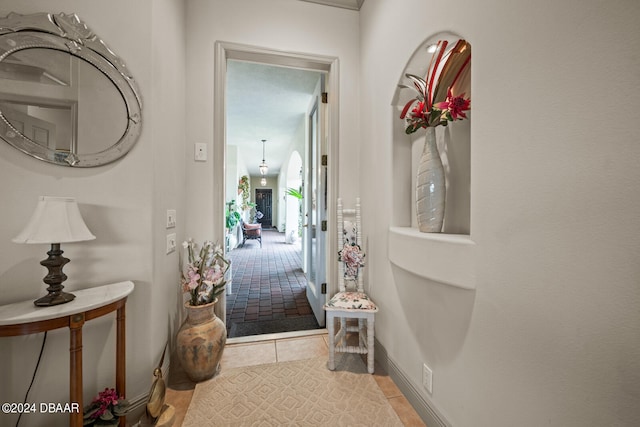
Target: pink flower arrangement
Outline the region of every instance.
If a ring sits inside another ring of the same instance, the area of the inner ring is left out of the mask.
[[[188,263],[186,271],[183,275],[181,283],[182,291],[189,294],[189,303],[194,306],[207,304],[214,301],[218,295],[222,293],[226,284],[225,275],[230,265],[229,261],[224,258],[222,250],[220,246],[214,246],[212,242],[206,240],[199,250],[193,240],[190,239],[182,244],[187,251],[188,257]]]
[[[104,388],[106,389],[99,393],[97,397],[88,405],[84,408],[83,413],[84,425],[118,425],[118,417],[126,415],[129,403],[126,399],[119,397],[115,389]]]
[[[470,110],[470,101],[459,88],[468,78],[471,55],[471,46],[464,40],[458,40],[454,47],[447,52],[448,41],[439,40],[434,52],[424,79],[412,74],[405,74],[412,81],[413,86],[400,85],[404,88],[414,88],[417,92],[417,96],[406,103],[399,118],[406,120],[406,133],[411,134],[422,128],[441,126],[446,126],[449,121],[459,120],[467,118],[465,111]]]

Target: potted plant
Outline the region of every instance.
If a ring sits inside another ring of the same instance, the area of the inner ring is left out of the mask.
[[[187,315],[186,320],[179,329],[176,340],[178,358],[187,375],[192,381],[197,382],[211,378],[217,372],[226,341],[227,332],[223,321],[215,315],[214,306],[217,301],[217,296],[224,292],[226,281],[226,274],[231,263],[224,257],[221,247],[206,240],[200,248],[192,239],[182,243],[188,258],[186,269],[183,273],[181,283],[182,292],[188,297],[184,305]]]
[[[291,235],[289,237],[289,241],[294,242],[298,238],[302,236],[302,199],[303,201],[302,187],[297,189],[290,187],[286,190],[285,194],[292,197],[296,198],[299,202],[298,209],[298,219],[297,236]]]
[[[91,403],[83,408],[83,426],[116,426],[119,422],[119,417],[127,415],[129,407],[129,403],[126,399],[119,397],[115,389],[106,388],[93,399]]]
[[[225,226],[229,231],[233,229],[241,219],[240,213],[236,211],[236,204],[235,200],[230,201],[232,202],[227,202],[227,208],[225,214]]]
[[[238,189],[238,194],[242,196],[242,204],[241,209],[245,210],[249,208],[248,204],[250,199],[250,189],[249,178],[247,175],[243,175],[239,180]]]

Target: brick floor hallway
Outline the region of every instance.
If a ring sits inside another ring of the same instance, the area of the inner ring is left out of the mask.
[[[263,230],[262,249],[258,240],[248,240],[245,244],[234,249],[228,254],[232,264],[232,280],[231,293],[226,296],[227,328],[229,337],[234,337],[319,328],[306,297],[306,278],[302,270],[301,253],[300,244],[284,244],[284,234],[274,230]]]

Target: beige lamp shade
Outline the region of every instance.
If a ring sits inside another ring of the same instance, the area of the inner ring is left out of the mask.
[[[70,197],[62,197],[40,196],[36,209],[28,223],[22,232],[11,241],[17,243],[29,243],[33,244],[40,243],[59,243],[85,241],[95,239],[95,236],[90,232],[81,216],[78,206],[75,199]]]

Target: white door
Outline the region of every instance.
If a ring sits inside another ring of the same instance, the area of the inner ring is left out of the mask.
[[[8,104],[3,104],[2,111],[9,122],[23,135],[34,142],[52,150],[56,150],[56,125],[53,123],[28,114],[29,113],[19,111]],[[26,105],[25,110],[29,107]]]
[[[321,165],[323,156],[327,154],[326,109],[328,104],[322,102],[321,94],[324,89],[324,81],[326,77],[322,75],[316,89],[308,113],[308,137],[306,155],[307,173],[305,187],[305,194],[310,196],[305,198],[306,227],[304,232],[305,258],[307,281],[306,295],[315,316],[320,326],[325,326],[325,314],[322,306],[327,302],[326,286],[326,232],[323,228],[327,218],[327,192],[327,175],[326,167]]]

